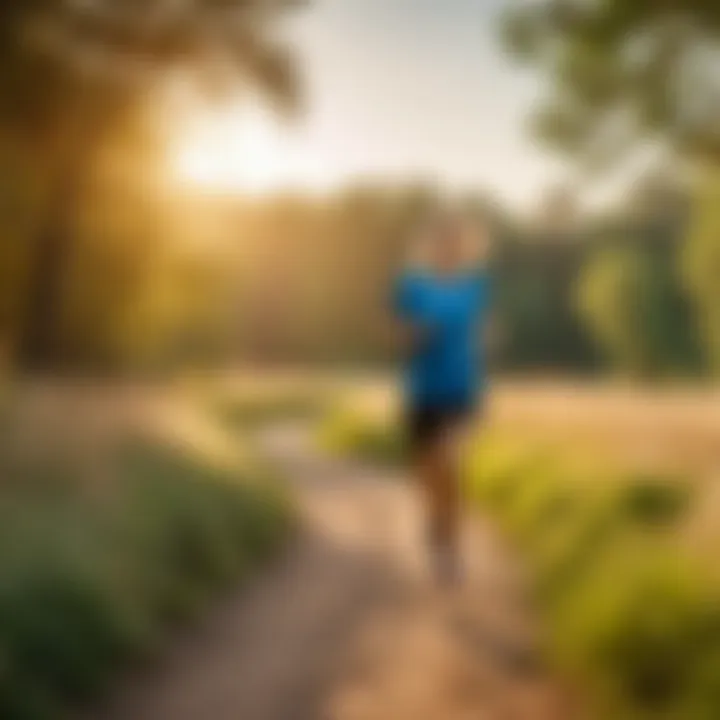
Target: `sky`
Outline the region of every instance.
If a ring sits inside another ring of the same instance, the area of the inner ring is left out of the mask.
[[[571,173],[558,159],[531,138],[527,121],[543,90],[541,77],[517,66],[498,44],[499,13],[506,0],[311,0],[287,28],[304,88],[303,113],[292,123],[283,122],[261,103],[249,104],[245,95],[223,113],[192,111],[187,124],[177,124],[180,141],[176,154],[180,174],[203,188],[262,193],[291,188],[324,191],[359,182],[431,182],[448,191],[478,191],[507,206],[533,210],[557,184],[566,184]]]
[[[294,154],[296,171],[314,186],[327,187],[365,177],[388,180],[429,179],[453,189],[480,189],[508,204],[526,205],[535,203],[542,194],[566,176],[560,161],[534,142],[527,131],[527,118],[541,91],[541,79],[518,67],[499,48],[497,26],[503,0],[314,0],[299,20],[293,34],[306,93],[304,116],[292,131],[290,154]]]

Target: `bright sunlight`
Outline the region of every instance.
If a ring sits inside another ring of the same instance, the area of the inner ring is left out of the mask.
[[[289,130],[270,113],[257,106],[250,106],[246,103],[237,102],[220,109],[210,108],[193,111],[178,134],[173,153],[174,172],[181,181],[204,191],[223,193],[263,194],[297,185],[306,186],[312,184],[314,174],[310,163],[306,162]]]

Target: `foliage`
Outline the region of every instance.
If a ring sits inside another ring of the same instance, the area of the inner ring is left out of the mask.
[[[326,198],[282,197],[257,201],[189,196],[149,170],[137,152],[137,140],[129,138],[125,144],[118,142],[107,164],[98,169],[98,180],[76,231],[74,260],[67,265],[58,339],[68,370],[121,373],[233,361],[368,364],[389,362],[395,356],[388,320],[388,292],[393,274],[401,269],[407,241],[419,218],[441,198],[430,189],[367,187],[340,192]],[[653,364],[666,374],[695,372],[700,364],[691,334],[700,306],[690,302],[691,289],[677,271],[686,226],[680,204],[668,201],[664,190],[569,230],[519,226],[512,215],[495,208],[494,303],[504,341],[490,361],[501,370],[591,372],[605,369],[604,358],[596,351],[597,327],[576,311],[576,285],[599,251],[616,247],[620,237],[628,252],[641,258],[648,287],[629,288],[634,297],[646,291],[651,305],[638,330]],[[9,347],[15,342],[28,290],[16,273],[28,261],[26,244],[10,222],[0,245],[6,259],[0,291],[0,329]]]
[[[684,478],[623,472],[598,464],[597,458],[573,457],[549,447],[487,432],[472,450],[466,470],[468,499],[493,516],[528,562],[537,607],[550,631],[545,649],[550,660],[582,685],[597,717],[628,719],[681,718],[685,720],[709,720],[720,714],[720,622],[718,589],[692,560],[681,554],[672,536],[685,517],[694,494],[691,485]],[[371,449],[352,438],[381,433],[396,437],[384,440],[385,446],[397,441],[397,432],[383,419],[357,411],[353,419],[355,435],[346,435],[344,450],[352,456],[359,447],[366,458]],[[382,451],[373,458],[383,460]]]
[[[575,312],[573,293],[574,283],[587,250],[584,246],[591,239],[584,237],[566,239],[543,233],[516,234],[502,237],[493,270],[495,293],[494,301],[499,323],[504,329],[504,340],[494,361],[501,368],[524,370],[556,368],[577,371],[586,371],[596,366],[596,358],[585,328]]]
[[[684,151],[717,161],[720,153],[716,103],[719,89],[716,68],[720,22],[720,14],[714,0],[689,0],[681,2],[652,3],[641,0],[597,0],[542,0],[530,3],[515,3],[506,14],[503,30],[507,46],[517,57],[537,67],[551,79],[551,92],[535,119],[536,129],[548,142],[595,163],[616,162],[626,156],[628,147],[639,139],[660,137]]]
[[[675,264],[659,253],[648,249],[637,249],[624,243],[601,250],[588,260],[579,278],[577,293],[578,308],[588,327],[617,370],[640,377],[649,377],[686,371],[693,365],[693,348],[687,331],[680,321],[682,317],[682,300],[677,291],[678,282],[674,276]]]
[[[398,432],[394,432],[388,422],[383,422],[382,418],[378,417],[371,419],[346,407],[336,406],[330,410],[322,420],[319,429],[319,441],[322,447],[329,452],[343,455],[366,461],[395,464],[401,461],[405,456],[405,442]]]
[[[3,62],[0,77],[0,95],[3,99],[0,125],[36,140],[59,134],[87,142],[86,132],[93,122],[113,121],[118,110],[141,100],[149,85],[153,90],[160,76],[175,69],[190,69],[199,83],[220,90],[239,75],[285,102],[295,98],[296,87],[289,56],[273,35],[276,21],[297,3],[287,0],[271,3],[241,1],[218,3],[205,0],[187,5],[175,5],[156,0],[138,4],[113,0],[101,3],[79,3],[51,0],[47,2],[12,2],[3,4],[0,14]],[[63,153],[69,148],[55,148]]]
[[[656,533],[657,527],[671,527],[682,519],[690,497],[689,485],[673,478],[640,476],[617,477],[616,471],[571,463],[551,451],[538,463],[538,451],[506,443],[505,456],[516,470],[499,475],[493,460],[497,451],[492,439],[478,446],[469,475],[470,489],[477,501],[500,519],[530,561],[541,609],[551,624],[551,649],[554,657],[570,671],[581,674],[594,696],[595,707],[604,708],[608,717],[682,717],[691,720],[710,718],[720,709],[710,683],[717,682],[717,617],[713,608],[718,599],[688,558],[679,557],[664,533]],[[487,502],[488,486],[501,502]]]
[[[211,100],[242,76],[287,107],[297,105],[299,87],[289,56],[275,29],[296,2],[221,2],[75,3],[53,1],[5,3],[0,10],[3,68],[0,74],[0,169],[5,180],[0,189],[0,332],[4,354],[15,355],[36,335],[51,336],[57,363],[74,372],[141,372],[185,364],[247,359],[296,361],[385,362],[393,356],[387,325],[387,286],[403,260],[405,241],[420,217],[442,199],[437,189],[426,185],[352,187],[324,200],[290,196],[253,202],[183,192],[162,175],[164,124],[153,115],[160,83],[176,69]],[[621,238],[644,258],[636,267],[634,295],[652,296],[653,310],[643,314],[638,342],[652,372],[681,373],[699,370],[696,343],[684,330],[696,326],[707,364],[717,365],[717,303],[712,252],[714,199],[698,200],[686,242],[685,192],[667,177],[662,183],[642,181],[607,217],[571,221],[561,228],[544,225],[559,199],[530,227],[483,197],[468,197],[468,205],[485,213],[496,229],[497,308],[505,342],[494,360],[501,369],[586,372],[605,367],[596,350],[598,320],[584,321],[574,310],[574,289],[588,254]],[[705,112],[678,130],[672,119],[685,111],[685,99],[671,87],[681,60],[693,98],[713,99],[716,73],[697,79],[717,36],[717,13],[709,0],[659,7],[640,1],[540,0],[510,10],[506,28],[509,44],[556,79],[552,110],[542,124],[565,148],[612,160],[608,146],[626,147],[612,118],[632,118],[630,134],[669,135],[682,146],[701,149],[711,166],[717,144],[716,121],[708,125]],[[679,282],[675,266],[679,254],[685,255],[685,283]],[[49,262],[47,247],[55,242],[60,259]],[[571,205],[560,197],[561,214]]]
[[[684,265],[686,284],[698,310],[697,322],[709,363],[716,373],[720,371],[720,284],[717,280],[720,276],[720,173],[711,170],[704,179],[697,196],[685,246]]]
[[[503,16],[502,32],[507,49],[521,61],[533,67],[550,80],[548,94],[533,118],[534,130],[543,139],[593,170],[602,169],[627,161],[633,147],[650,140],[673,149],[675,158],[691,159],[691,166],[709,166],[712,174],[720,161],[717,103],[720,91],[716,62],[720,51],[720,14],[713,0],[691,0],[687,2],[649,3],[642,0],[597,0],[543,0],[513,3]],[[639,374],[697,369],[703,364],[698,355],[705,354],[705,365],[717,366],[717,276],[712,247],[716,234],[712,228],[717,198],[712,199],[714,182],[708,180],[704,194],[691,214],[692,229],[686,247],[687,282],[684,289],[677,279],[678,252],[674,252],[671,262],[659,257],[639,259],[628,254],[598,261],[594,270],[586,270],[583,310],[600,345],[624,370]],[[696,300],[698,336],[683,331],[683,320],[693,316],[686,303],[690,295]],[[618,305],[635,299],[636,305],[626,305],[628,318],[621,320]],[[638,308],[648,301],[655,307]],[[655,201],[656,213],[664,214]]]
[[[621,249],[605,252],[591,263],[580,280],[579,295],[579,310],[594,330],[599,342],[617,367],[642,377],[652,373],[654,356],[644,331],[646,314],[652,302],[647,298],[647,273],[641,257],[629,250]]]
[[[263,360],[330,361],[360,364],[385,363],[395,357],[388,330],[388,290],[393,274],[400,270],[408,236],[421,214],[414,192],[378,187],[334,196],[323,202],[292,198],[276,200],[238,212],[237,222],[248,249],[238,261],[237,303],[242,309],[232,344],[239,356]],[[692,339],[685,336],[693,318],[676,266],[684,224],[681,209],[663,201],[653,205],[647,200],[648,214],[632,214],[621,207],[610,215],[563,232],[518,227],[512,215],[496,212],[495,228],[496,246],[492,267],[495,309],[504,340],[491,362],[502,370],[562,370],[578,373],[605,369],[603,359],[599,359],[587,321],[576,312],[575,293],[579,275],[596,249],[615,246],[619,236],[629,248],[653,260],[657,288],[653,292],[653,324],[641,327],[643,338],[652,349],[654,361],[669,372],[686,373],[697,366]],[[423,203],[432,204],[440,200],[429,192]]]
[[[681,517],[688,508],[692,499],[691,487],[688,481],[678,481],[649,475],[635,477],[621,483],[621,494],[618,499],[619,507],[624,508],[629,518],[636,522],[645,523],[649,526],[668,524]]]
[[[154,652],[175,622],[190,620],[213,593],[239,580],[275,548],[288,529],[289,508],[283,495],[273,484],[235,468],[212,468],[207,462],[157,444],[131,440],[115,459],[113,487],[89,489],[60,477],[57,464],[4,487],[0,499],[0,575],[0,714],[8,720],[57,719],[69,704],[101,691],[119,667],[130,659]]]
[[[62,337],[65,290],[80,249],[75,242],[79,214],[93,203],[87,196],[92,187],[96,168],[106,150],[153,102],[151,94],[161,92],[168,78],[179,74],[207,100],[226,93],[237,80],[256,86],[288,110],[298,104],[297,80],[289,54],[274,32],[277,24],[296,3],[291,0],[276,2],[198,2],[176,5],[157,0],[140,4],[123,2],[80,3],[52,0],[45,2],[12,2],[3,4],[0,13],[2,71],[0,75],[0,142],[12,146],[32,173],[38,168],[41,190],[29,211],[34,220],[20,251],[24,295],[15,324],[14,350],[22,369],[57,371],[60,365],[76,365],[77,358],[65,356]]]

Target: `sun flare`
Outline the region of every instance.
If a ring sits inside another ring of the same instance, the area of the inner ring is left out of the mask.
[[[201,189],[214,192],[264,194],[294,181],[296,173],[296,159],[278,122],[260,110],[237,104],[220,110],[194,112],[179,136],[174,154],[175,175],[183,182]]]

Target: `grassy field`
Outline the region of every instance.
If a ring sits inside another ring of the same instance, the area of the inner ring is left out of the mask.
[[[672,467],[702,477],[720,472],[720,388],[672,387],[640,387],[611,383],[514,380],[496,382],[488,396],[483,420],[487,426],[568,445],[577,443],[628,462],[655,467]],[[398,402],[392,384],[385,379],[365,378],[336,384],[348,404],[357,409],[383,414],[395,412]]]
[[[384,378],[301,373],[238,373],[188,378],[163,386],[35,385],[5,391],[0,420],[0,715],[4,720],[55,720],[77,700],[101,691],[122,664],[152,652],[177,623],[193,618],[220,589],[239,580],[280,541],[291,524],[291,507],[253,451],[252,432],[259,426],[288,419],[309,424],[319,415],[325,444],[382,463],[403,460],[395,394]],[[548,382],[498,383],[491,395],[468,461],[468,500],[494,518],[527,560],[549,632],[549,652],[603,709],[602,720],[716,720],[720,715],[720,597],[716,558],[720,543],[720,395],[682,387],[648,390],[612,385],[577,385]]]
[[[630,388],[549,383],[515,383],[496,386],[469,453],[466,481],[468,501],[494,520],[527,563],[535,600],[548,629],[547,652],[552,661],[583,690],[594,717],[630,720],[709,720],[720,716],[720,581],[716,559],[720,543],[720,401],[717,393],[678,389],[644,390]],[[320,439],[329,449],[378,462],[401,461],[403,450],[394,397],[387,387],[368,384],[362,392],[346,395],[321,426]]]

